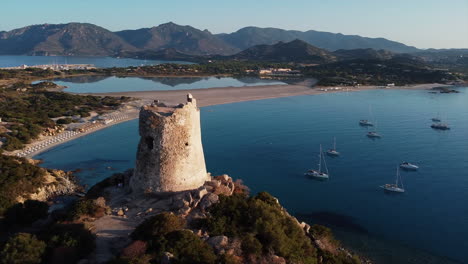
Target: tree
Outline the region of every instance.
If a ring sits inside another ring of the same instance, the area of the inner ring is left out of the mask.
[[[5,216],[5,222],[9,224],[29,225],[38,220],[47,216],[49,207],[47,203],[39,201],[33,200],[28,200],[24,203],[19,203],[11,207],[6,211]]]
[[[139,240],[148,241],[158,237],[163,236],[173,231],[182,229],[185,225],[185,221],[181,218],[171,213],[164,212],[150,218],[146,220],[135,229],[131,235],[134,240]]]
[[[41,263],[43,254],[44,254],[46,248],[46,244],[42,241],[37,239],[35,236],[28,233],[19,233],[9,239],[0,254],[0,264],[36,264]]]

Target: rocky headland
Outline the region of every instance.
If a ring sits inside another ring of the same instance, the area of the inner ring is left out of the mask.
[[[300,222],[283,208],[277,199],[265,192],[250,197],[248,188],[239,180],[235,181],[227,175],[213,176],[206,172],[200,135],[200,121],[195,99],[189,94],[187,103],[169,107],[157,101],[150,105],[142,107],[140,114],[140,142],[137,155],[136,169],[117,174],[95,185],[88,191],[84,200],[92,204],[93,209],[75,219],[89,225],[96,238],[96,251],[79,263],[104,263],[108,261],[112,263],[173,263],[361,263],[362,259],[341,247],[338,241],[334,240],[329,229]]]

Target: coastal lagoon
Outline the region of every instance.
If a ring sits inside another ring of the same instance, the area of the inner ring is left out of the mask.
[[[98,57],[70,56],[44,56],[2,55],[0,58],[0,68],[5,67],[15,67],[23,65],[27,65],[32,66],[36,65],[57,64],[92,64],[96,67],[103,68],[120,67],[139,66],[154,65],[168,63],[191,64],[190,62],[174,61],[150,60],[142,60],[127,58]]]
[[[309,222],[330,225],[345,245],[381,263],[455,263],[448,259],[467,262],[466,239],[468,235],[468,107],[468,89],[460,88],[460,94],[431,94],[424,90],[373,90],[350,93],[339,93],[281,98],[205,107],[201,109],[203,142],[208,171],[215,175],[226,173],[233,177],[242,179],[253,193],[265,190],[277,197],[290,212]],[[44,160],[43,166],[68,170],[81,169],[77,174],[83,184],[92,185],[113,173],[134,167],[137,144],[139,139],[137,130],[138,122],[133,120],[63,144],[35,157]],[[317,167],[319,143],[326,149],[333,145],[333,137],[337,137],[337,148],[342,154],[337,158],[326,157],[331,176],[328,181],[316,181],[305,177],[303,173],[308,169]],[[419,172],[401,172],[406,193],[397,195],[385,194],[379,185],[394,182],[397,164],[407,160],[420,166]],[[358,125],[359,119],[370,119],[369,105],[382,138],[374,141],[366,137],[367,129]],[[430,129],[431,119],[439,114],[453,128],[447,132]]]
[[[103,76],[78,76],[53,80],[57,85],[67,86],[63,91],[75,93],[103,93],[116,92],[141,91],[181,90],[222,87],[237,87],[248,86],[271,85],[282,85],[286,83],[280,81],[250,77],[235,78],[231,77],[143,77],[125,77]]]

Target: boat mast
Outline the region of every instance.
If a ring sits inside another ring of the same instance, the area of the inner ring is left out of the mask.
[[[326,162],[325,156],[324,156],[322,152],[322,155],[323,159],[326,172],[327,175],[329,175],[328,168]]]
[[[336,150],[336,137],[334,137],[334,141],[333,150]]]
[[[397,166],[396,182],[396,187],[398,187],[399,172],[399,167]]]
[[[319,160],[319,165],[318,163],[319,166],[318,171],[321,172],[321,168],[322,154],[322,147],[320,143],[320,147]]]

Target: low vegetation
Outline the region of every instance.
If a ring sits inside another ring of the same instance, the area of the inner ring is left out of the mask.
[[[43,185],[44,177],[46,173],[46,170],[28,162],[23,158],[8,156],[0,154],[0,216],[10,207],[16,203],[16,198],[24,194],[34,192],[39,187]],[[19,213],[21,209],[19,206],[15,212]],[[30,205],[26,204],[25,207]]]
[[[276,257],[284,258],[289,263],[334,263],[353,264],[360,263],[359,258],[348,256],[335,250],[340,245],[333,237],[329,229],[321,226],[315,226],[311,228],[311,233],[306,233],[299,225],[280,205],[276,199],[267,193],[261,192],[253,198],[241,193],[230,196],[220,196],[220,201],[208,209],[208,214],[206,218],[195,222],[187,223],[181,218],[171,213],[164,213],[151,217],[138,226],[131,235],[133,242],[122,251],[119,258],[114,259],[111,263],[158,263],[163,259],[171,258],[171,263],[233,263],[269,263]],[[211,238],[218,236],[227,236],[231,244],[229,252],[220,252],[195,233],[187,228],[206,231]],[[322,249],[313,241],[315,237],[331,245],[332,250]]]
[[[42,256],[44,255],[46,248],[46,243],[40,240],[34,235],[27,233],[18,233],[10,238],[6,243],[0,253],[0,263],[5,264],[38,264],[42,262]]]
[[[0,91],[0,116],[5,123],[1,125],[0,138],[3,138],[4,143],[2,147],[5,150],[10,151],[22,148],[24,144],[30,143],[34,139],[38,137],[46,128],[52,128],[58,125],[71,123],[73,121],[69,116],[74,116],[87,117],[91,111],[103,112],[114,109],[124,102],[130,99],[125,97],[120,98],[74,95],[61,92],[51,92],[40,87],[45,86],[51,86],[46,83],[42,85],[15,84],[15,87],[10,87]],[[58,118],[63,116],[56,122],[51,118]]]
[[[306,76],[313,76],[319,80],[318,85],[326,86],[353,85],[359,84],[364,85],[386,85],[390,83],[395,83],[395,85],[402,85],[424,83],[444,83],[459,80],[457,77],[446,71],[431,69],[427,64],[414,60],[398,58],[387,60],[354,60],[344,61],[327,64],[306,67],[301,70]]]

